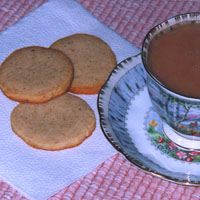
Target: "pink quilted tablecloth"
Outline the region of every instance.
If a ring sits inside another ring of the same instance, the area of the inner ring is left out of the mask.
[[[136,199],[177,200],[195,200],[200,199],[200,187],[183,186],[154,177],[145,173],[124,159],[120,154],[116,154],[116,155],[107,160],[85,177],[72,184],[50,198],[50,200],[58,200],[62,199],[67,200],[77,200],[81,199],[90,200],[106,199],[119,200],[124,199],[128,200]],[[200,11],[200,2],[193,0],[188,1],[182,0],[129,0],[78,0],[81,4],[93,14],[97,18],[106,25],[111,28],[138,47],[141,47],[142,40],[149,29],[154,25],[170,17],[180,13],[191,11]],[[0,0],[0,33],[14,24],[27,14],[45,2],[47,0]],[[5,200],[11,199],[22,200],[26,200],[18,191],[14,190],[11,186],[0,180],[0,199]]]

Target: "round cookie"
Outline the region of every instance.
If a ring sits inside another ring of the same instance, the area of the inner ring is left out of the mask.
[[[85,34],[75,34],[70,36],[60,39],[51,45],[51,48],[56,49],[61,51],[69,57],[73,64],[74,68],[74,78],[70,89],[69,90],[74,93],[81,94],[97,94],[107,79],[109,75],[113,69],[116,65],[116,58],[110,47],[104,41],[97,37],[91,35]]]
[[[53,98],[62,94],[68,90],[71,84],[73,77],[73,68],[72,63],[66,55],[59,51],[52,49],[41,47],[33,46],[19,49],[13,52],[2,64],[0,70],[0,85],[3,93],[9,98],[13,100],[21,102],[36,103],[40,103],[48,101]]]
[[[17,105],[11,114],[11,125],[14,132],[26,142],[26,143],[35,148],[47,150],[59,150],[76,146],[83,142],[85,139],[91,135],[96,126],[96,122],[94,112],[84,100],[76,96],[67,93],[50,101],[45,103],[39,104],[30,104],[26,103]]]

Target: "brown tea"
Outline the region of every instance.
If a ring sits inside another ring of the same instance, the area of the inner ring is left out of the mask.
[[[148,59],[148,70],[164,85],[169,89],[177,93],[182,95],[196,98],[200,98],[200,24],[191,24],[187,23],[189,24],[184,24],[173,26],[162,34],[157,35],[150,43],[149,50]]]

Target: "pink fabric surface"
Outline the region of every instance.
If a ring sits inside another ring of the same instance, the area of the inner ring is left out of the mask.
[[[4,31],[5,30],[9,27],[14,24],[19,20],[25,15],[32,11],[46,1],[47,0],[0,0],[0,32]]]
[[[190,12],[195,12],[200,11],[200,2],[195,0],[101,0],[103,1],[95,0],[77,0],[86,8],[97,18],[102,22],[111,28],[131,42],[135,44],[137,47],[141,47],[142,42],[146,34],[150,29],[152,27],[158,23],[168,18],[181,13]]]
[[[90,200],[99,200],[103,199],[110,200],[134,200],[138,199],[169,200],[196,200],[200,199],[200,187],[184,186],[169,182],[145,173],[141,170],[134,166],[129,162],[120,154],[116,154],[116,155],[107,160],[92,172],[76,182],[72,184],[50,198],[50,200],[77,200],[81,199]],[[77,0],[96,17],[103,23],[117,32],[125,38],[140,48],[145,35],[152,26],[170,17],[183,12],[200,11],[200,2],[196,1],[190,1],[178,0],[174,1],[158,0],[100,0]],[[33,10],[47,0],[0,0],[0,32],[5,30],[16,22],[25,15]],[[0,181],[0,199],[28,200],[4,181]]]

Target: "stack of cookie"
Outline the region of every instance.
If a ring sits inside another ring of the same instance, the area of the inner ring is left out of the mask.
[[[86,138],[90,136],[96,127],[96,119],[93,111],[87,103],[79,97],[70,93],[83,94],[97,94],[113,69],[116,65],[116,58],[110,47],[102,40],[94,36],[86,34],[75,34],[59,40],[55,42],[48,48],[34,46],[30,47],[26,47],[15,51],[1,64],[0,73],[0,86],[3,93],[10,99],[20,102],[14,109],[11,115],[11,125],[14,132],[28,144],[35,148],[47,150],[59,150],[76,146],[83,142]]]

